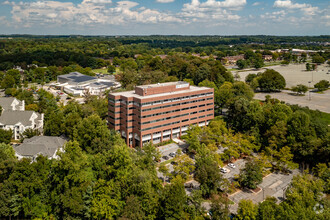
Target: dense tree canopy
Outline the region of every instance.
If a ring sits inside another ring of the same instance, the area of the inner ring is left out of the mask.
[[[269,69],[259,75],[258,80],[259,88],[263,91],[271,92],[273,91],[277,91],[281,90],[285,88],[286,84],[284,77],[281,74],[274,70],[270,69]]]

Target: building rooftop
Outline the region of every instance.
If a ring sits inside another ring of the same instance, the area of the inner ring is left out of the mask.
[[[40,114],[33,111],[4,111],[0,117],[0,124],[9,125],[14,125],[20,122],[22,124],[25,126],[30,126],[32,125],[32,121],[30,120],[32,115],[35,114],[39,117],[37,118],[40,119]]]
[[[176,81],[178,82],[173,82],[161,83],[153,84],[145,85],[135,86],[138,88],[143,88],[141,89],[149,88],[153,88],[162,87],[174,85],[186,85],[188,88],[189,84],[188,82],[180,81]]]
[[[59,75],[58,78],[66,79],[70,85],[70,81],[72,83],[79,83],[86,82],[94,80],[98,79],[97,78],[92,76],[85,75],[78,72],[71,72],[71,73],[63,75]]]
[[[117,96],[119,95],[127,97],[134,97],[140,99],[147,99],[157,97],[162,97],[177,94],[183,94],[188,92],[201,91],[205,90],[206,89],[211,89],[207,87],[202,87],[190,86],[190,88],[185,90],[174,91],[172,92],[168,92],[156,94],[146,96],[142,96],[138,94],[135,93],[135,90],[121,92],[113,93],[110,94]],[[150,85],[144,85],[146,86],[152,86]],[[173,82],[172,85],[175,85]],[[147,88],[149,87],[145,87]]]
[[[45,156],[51,157],[54,155],[58,148],[62,147],[65,143],[66,141],[67,140],[61,137],[41,136],[35,136],[29,139],[24,139],[23,143],[15,147],[14,148],[17,154],[21,155],[22,156],[33,157],[39,155],[37,154],[41,154]]]
[[[1,108],[5,110],[9,110],[13,107],[11,106],[15,99],[20,103],[21,101],[13,97],[0,97],[0,106],[3,107]]]

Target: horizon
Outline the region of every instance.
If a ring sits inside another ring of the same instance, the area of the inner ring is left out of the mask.
[[[256,34],[241,34],[225,35],[221,35],[197,34],[193,35],[185,34],[187,35],[179,34],[178,35],[172,34],[167,34],[169,35],[163,34],[132,34],[112,35],[106,35],[94,34],[96,35],[88,34],[29,34],[19,33],[1,34],[0,32],[0,37],[5,36],[70,36],[97,37],[136,37],[134,36],[141,37],[150,37],[157,36],[178,37],[228,37],[232,37],[253,36],[257,36],[278,37],[330,37],[330,34],[310,35],[276,35]]]

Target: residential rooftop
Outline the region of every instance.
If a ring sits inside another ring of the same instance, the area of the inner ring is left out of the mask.
[[[41,115],[40,114],[33,111],[4,111],[0,117],[0,124],[7,125],[14,125],[18,123],[20,123],[24,125],[25,126],[30,126],[32,125],[32,121],[31,118],[33,114],[35,114],[37,118],[37,120],[39,120],[41,119]]]
[[[33,137],[28,139],[24,139],[23,143],[15,147],[14,148],[14,149],[18,155],[25,157],[34,157],[40,154],[41,154],[48,157],[53,157],[57,150],[64,145],[67,140],[62,137],[46,136],[35,136]]]

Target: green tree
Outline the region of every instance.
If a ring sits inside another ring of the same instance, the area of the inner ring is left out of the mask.
[[[257,77],[257,74],[255,74],[251,73],[247,75],[245,79],[245,82],[248,84],[250,84],[253,80],[254,79]]]
[[[324,91],[328,89],[330,85],[329,81],[325,80],[322,80],[320,81],[314,85],[314,88],[316,88],[320,91]]]
[[[21,218],[46,218],[50,213],[50,207],[48,201],[48,194],[49,185],[48,178],[50,174],[50,165],[51,161],[40,155],[33,164],[30,159],[24,159],[17,161],[14,168],[8,178],[5,180],[0,188],[1,192],[0,213],[1,216],[15,216]],[[2,209],[2,202],[6,203],[6,206],[9,208],[7,213],[3,213],[4,209]]]
[[[11,145],[3,143],[0,143],[0,160],[4,161],[8,159],[13,159],[17,158],[15,156],[15,151]]]
[[[327,194],[328,193],[330,192],[330,168],[324,163],[320,163],[316,165],[317,166],[313,168],[313,172],[316,177],[318,177],[323,180],[325,184],[324,185],[324,190]]]
[[[132,195],[126,199],[126,205],[123,210],[122,217],[118,219],[123,220],[134,219],[138,220],[142,220],[146,219],[145,212],[144,212],[140,202],[136,196]]]
[[[173,179],[170,185],[166,185],[160,202],[161,215],[161,219],[185,219],[186,217],[185,209],[187,205],[187,198],[186,193],[184,189],[184,182],[182,178],[180,177],[175,177],[177,178]]]
[[[109,65],[107,71],[108,73],[112,74],[116,72],[116,67],[112,65]]]
[[[244,200],[244,199],[239,201],[237,214],[236,218],[240,220],[256,220],[257,218],[258,210],[258,206],[253,204],[254,203],[250,200]]]
[[[75,141],[69,141],[64,148],[65,152],[60,152],[59,155],[60,159],[55,161],[52,166],[52,174],[50,177],[51,190],[50,196],[52,204],[54,208],[54,213],[58,216],[66,218],[83,218],[87,214],[86,200],[86,196],[90,187],[92,184],[93,174],[88,157],[79,146],[79,143]]]
[[[189,176],[195,169],[194,162],[188,155],[184,154],[179,156],[177,155],[174,159],[175,164],[173,166],[174,172],[176,177],[178,175],[182,177],[183,180],[187,181],[189,177]]]
[[[321,64],[325,62],[325,60],[322,56],[318,55],[314,55],[312,58],[312,62],[314,63]]]
[[[19,71],[15,69],[10,69],[12,70],[8,70],[6,73],[6,75],[11,76],[13,77],[15,81],[15,85],[17,86],[20,85],[21,77],[21,75]]]
[[[312,176],[307,174],[300,175],[294,176],[292,181],[288,187],[285,192],[285,201],[280,204],[281,209],[278,210],[278,214],[277,219],[287,219],[294,215],[298,219],[326,219],[329,213],[329,209],[328,205],[323,197],[323,187],[324,183],[321,179],[317,179]],[[317,213],[318,206],[323,206],[323,212]]]
[[[159,166],[159,167],[158,171],[162,173],[164,178],[163,177],[164,184],[166,180],[166,176],[167,178],[169,175],[169,170],[167,166],[165,165],[167,164],[161,163]]]
[[[198,86],[203,87],[207,87],[217,89],[217,87],[214,82],[212,82],[207,79],[205,80],[204,80],[198,84]]]
[[[229,206],[229,202],[228,198],[221,194],[214,194],[212,197],[211,204],[211,208],[210,212],[212,219],[219,219],[228,220],[230,215]]]
[[[246,61],[241,59],[239,60],[237,60],[236,65],[237,65],[239,69],[244,69],[248,67],[248,65]]]
[[[108,146],[111,144],[110,140],[111,136],[110,131],[107,127],[106,122],[101,119],[98,115],[92,115],[86,118],[85,118],[77,125],[77,129],[75,131],[74,136],[75,140],[77,140],[82,149],[88,151],[86,152],[94,153],[109,149],[112,146]]]
[[[250,86],[243,82],[235,82],[233,85],[232,89],[235,98],[236,97],[243,97],[247,99],[248,100],[252,100],[254,93]]]
[[[108,182],[102,179],[99,179],[93,188],[93,197],[91,203],[91,213],[93,218],[98,219],[114,219],[118,216],[121,209],[124,204],[124,203],[120,198],[120,193],[115,184],[113,181],[108,181]],[[135,207],[130,207],[133,208]]]
[[[271,220],[275,220],[277,219],[276,216],[277,213],[276,213],[279,208],[277,204],[275,203],[277,202],[276,198],[272,197],[267,197],[263,202],[259,204],[258,211],[258,219],[262,220],[264,219]]]
[[[34,136],[38,136],[40,135],[40,131],[36,129],[29,128],[27,129],[23,132],[23,137],[28,138],[32,138]]]
[[[200,147],[200,135],[202,131],[202,129],[198,126],[193,126],[188,128],[187,134],[184,138],[189,145],[189,148],[188,148],[190,152],[196,153],[197,149],[201,148]]]
[[[257,58],[254,62],[253,64],[256,69],[259,69],[264,66],[264,62],[262,58]]]
[[[260,162],[252,159],[252,160],[247,161],[244,168],[240,171],[239,180],[240,183],[242,187],[246,187],[252,189],[254,189],[258,187],[256,186],[262,182],[262,180],[263,176],[262,171],[263,168]]]
[[[297,93],[298,95],[300,94],[304,94],[308,91],[308,87],[304,85],[300,84],[299,84],[296,86],[292,87],[292,91]]]
[[[311,67],[310,63],[306,63],[306,69],[307,71],[311,71]]]
[[[201,184],[201,189],[202,193],[205,198],[209,198],[212,194],[216,194],[220,189],[222,184],[223,179],[214,153],[209,150],[204,144],[202,144],[197,153],[196,158],[194,178]]]
[[[14,88],[15,86],[15,80],[13,76],[9,75],[6,74],[4,78],[1,83],[1,87],[4,89]]]
[[[51,112],[46,114],[45,121],[44,130],[44,134],[48,136],[59,136],[63,134],[63,118],[64,120],[63,113],[60,111],[53,111]]]
[[[2,143],[9,144],[11,140],[13,133],[11,130],[8,130],[0,129],[0,143]]]
[[[273,91],[277,91],[285,88],[286,83],[284,77],[278,72],[274,70],[270,69],[267,70],[261,74],[260,75],[259,80],[258,78],[259,87],[261,90],[269,92]]]

